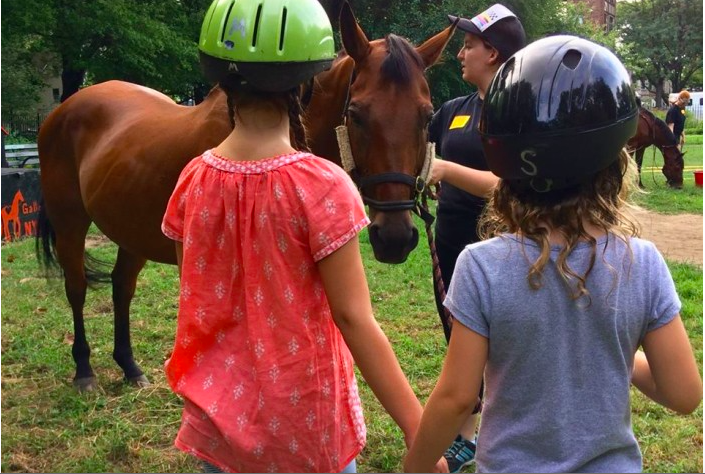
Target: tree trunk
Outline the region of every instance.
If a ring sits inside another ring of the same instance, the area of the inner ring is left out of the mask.
[[[62,94],[60,100],[62,103],[72,95],[78,91],[83,82],[86,70],[75,70],[65,67],[64,67],[61,74],[62,84]]]
[[[662,108],[663,104],[664,89],[664,85],[665,81],[664,78],[659,78],[655,85],[656,87],[656,91],[655,95],[656,105],[657,108]]]

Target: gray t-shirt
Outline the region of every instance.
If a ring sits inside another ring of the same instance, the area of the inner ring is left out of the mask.
[[[560,247],[553,248],[550,261],[543,270],[543,288],[532,290],[526,280],[529,268],[539,255],[539,248],[534,242],[507,235],[470,245],[460,254],[445,303],[458,322],[489,340],[489,353],[485,371],[485,395],[476,459],[478,472],[637,472],[642,470],[641,455],[630,421],[630,384],[634,355],[646,333],[665,325],[679,313],[681,305],[671,276],[663,258],[651,242],[635,238],[630,239],[631,253],[623,242],[612,235],[599,238],[594,268],[587,281],[591,305],[584,297],[576,301],[569,298],[566,284],[556,270],[555,263]],[[588,243],[580,243],[568,258],[569,265],[580,274],[588,267],[590,251]]]

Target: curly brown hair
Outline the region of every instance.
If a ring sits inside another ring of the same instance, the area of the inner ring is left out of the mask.
[[[536,290],[543,285],[543,270],[549,261],[551,248],[549,237],[551,231],[558,232],[565,244],[560,250],[556,263],[558,272],[569,288],[571,298],[575,300],[584,297],[591,298],[585,284],[593,268],[597,255],[597,240],[588,232],[586,225],[594,226],[622,240],[629,246],[629,237],[638,237],[641,230],[629,211],[637,207],[628,202],[628,197],[636,188],[636,165],[624,148],[618,158],[608,167],[577,186],[544,194],[522,189],[502,179],[494,190],[479,222],[479,230],[481,238],[488,238],[509,232],[534,241],[540,246],[540,256],[531,265],[527,278],[529,285]],[[581,275],[569,266],[568,257],[580,241],[587,241],[592,247],[590,262],[586,271]]]

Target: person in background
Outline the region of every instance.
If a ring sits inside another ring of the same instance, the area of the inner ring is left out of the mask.
[[[521,22],[509,9],[499,3],[469,19],[449,15],[450,23],[458,21],[457,28],[464,32],[463,45],[457,55],[463,80],[477,89],[472,94],[451,100],[443,104],[434,115],[429,126],[429,141],[436,143],[436,152],[440,160],[435,160],[431,173],[431,184],[441,182],[435,230],[435,242],[443,282],[446,287],[450,284],[457,257],[466,245],[478,241],[477,224],[489,193],[498,180],[489,170],[483,152],[477,127],[486,91],[493,76],[503,62],[526,44],[526,36]],[[457,472],[473,461],[475,449],[474,439],[478,415],[473,414],[459,431],[458,435],[445,454],[451,472]],[[450,339],[451,327],[446,318],[439,290],[434,287],[437,310],[442,323],[446,340]],[[476,413],[481,409],[478,402]]]
[[[174,241],[180,273],[180,294],[176,338],[172,354],[165,365],[168,383],[184,402],[182,421],[175,445],[203,461],[207,472],[355,472],[356,458],[366,444],[366,430],[354,370],[354,362],[378,399],[403,431],[407,447],[412,444],[423,409],[400,368],[390,344],[374,317],[358,244],[358,234],[369,222],[358,192],[348,175],[337,165],[309,153],[301,120],[300,84],[329,67],[335,57],[333,32],[328,18],[317,0],[214,0],[205,16],[199,44],[202,66],[209,81],[217,83],[226,94],[233,131],[222,143],[192,160],[182,172],[168,204],[161,230]],[[438,469],[447,469],[440,455]]]
[[[686,119],[686,115],[685,108],[690,99],[690,93],[686,90],[682,90],[678,95],[674,103],[670,107],[666,115],[665,122],[674,134],[679,147],[681,151],[685,143],[685,136],[683,132]]]
[[[449,349],[440,378],[426,406],[417,437],[405,461],[406,472],[426,472],[451,441],[475,404],[483,375],[487,389],[476,454],[477,472],[640,472],[643,459],[630,422],[630,384],[655,401],[681,414],[695,411],[702,398],[702,381],[680,314],[681,305],[669,269],[653,243],[638,238],[637,224],[626,214],[628,193],[636,186],[634,163],[623,147],[636,130],[638,112],[627,71],[612,52],[594,43],[570,35],[540,39],[517,53],[500,68],[486,94],[480,129],[489,167],[500,179],[480,224],[488,240],[469,245],[461,252],[445,304],[455,318]]]

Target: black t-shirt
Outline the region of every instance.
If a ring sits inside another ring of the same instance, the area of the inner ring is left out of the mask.
[[[667,113],[665,122],[669,124],[673,123],[674,125],[673,132],[677,139],[679,139],[683,131],[686,118],[685,115],[685,111],[678,106],[674,104],[669,109]]]
[[[434,115],[429,126],[429,140],[436,143],[436,154],[446,160],[479,170],[489,170],[483,152],[478,126],[483,100],[475,93],[469,96],[460,97],[444,103]],[[473,195],[444,182],[442,186],[438,205],[436,231],[436,237],[450,245],[463,246],[479,240],[476,229],[478,220],[486,203],[485,199]]]

